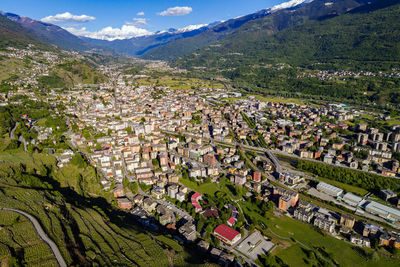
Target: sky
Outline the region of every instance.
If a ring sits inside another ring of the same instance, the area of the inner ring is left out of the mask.
[[[109,40],[122,39],[138,36],[149,35],[158,31],[166,30],[170,28],[181,29],[189,26],[193,29],[217,21],[221,21],[256,12],[256,11],[277,5],[288,0],[167,0],[51,0],[0,0],[0,10],[58,25],[77,35]]]

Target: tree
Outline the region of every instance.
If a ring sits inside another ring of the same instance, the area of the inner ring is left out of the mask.
[[[160,165],[159,160],[158,162],[158,158],[157,160],[156,158],[152,160],[152,163],[154,167],[159,167]]]
[[[138,184],[135,182],[131,183],[130,182],[128,186],[129,188],[132,192],[133,193],[137,193],[138,191]]]
[[[204,216],[200,216],[200,218],[197,224],[197,230],[200,234],[201,233],[204,226],[205,222]]]
[[[266,204],[267,209],[268,211],[272,211],[273,210],[275,206],[273,202],[272,201],[268,201]]]
[[[378,262],[380,258],[378,253],[375,251],[372,253],[372,257],[371,257],[374,262]]]
[[[129,126],[124,130],[126,130],[128,134],[132,134],[133,132],[131,127]]]

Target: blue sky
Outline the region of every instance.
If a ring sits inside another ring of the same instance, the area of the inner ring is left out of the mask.
[[[38,20],[43,20],[61,26],[76,34],[105,39],[123,38],[135,35],[144,35],[161,30],[172,28],[180,29],[190,25],[208,24],[215,21],[224,20],[247,14],[282,3],[289,0],[168,0],[51,0],[0,0],[0,9]]]

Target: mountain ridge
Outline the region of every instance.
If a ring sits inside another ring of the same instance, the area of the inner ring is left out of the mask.
[[[237,32],[247,28],[251,30],[259,31],[263,34],[271,35],[282,30],[305,22],[309,20],[322,19],[326,17],[335,16],[339,14],[343,14],[349,10],[368,3],[368,0],[338,0],[330,1],[334,4],[327,6],[325,0],[318,0],[310,1],[309,0],[296,2],[300,4],[293,6],[288,5],[288,8],[278,9],[271,13],[271,8],[258,11],[258,12],[227,21],[214,27],[207,31],[198,35],[168,44],[149,51],[143,55],[143,58],[150,59],[172,60],[185,55],[219,41]]]

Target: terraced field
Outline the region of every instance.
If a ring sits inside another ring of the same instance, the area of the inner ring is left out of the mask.
[[[22,216],[13,212],[0,210],[0,262],[7,266],[8,264],[12,264],[32,266],[58,266],[57,262],[54,257],[48,245],[44,243],[36,232],[31,222]]]
[[[73,172],[58,170],[49,156],[41,155],[29,155],[22,152],[12,155],[1,152],[0,157],[0,206],[24,211],[32,215],[39,221],[47,235],[55,242],[68,265],[93,266],[186,266],[192,264],[206,264],[204,260],[175,240],[157,233],[145,230],[132,219],[129,214],[112,206],[105,196],[97,196],[92,190],[99,189],[92,185],[96,180],[95,173],[89,170],[74,169]],[[42,245],[43,243],[26,220],[22,218],[15,226],[17,230],[1,236],[0,241],[0,259],[20,265],[39,266],[57,264],[50,250]],[[14,225],[13,220],[4,222],[0,221],[0,225]],[[74,174],[80,174],[83,180],[79,186],[78,176]],[[0,214],[0,218],[8,217]],[[86,187],[83,181],[88,182]]]

